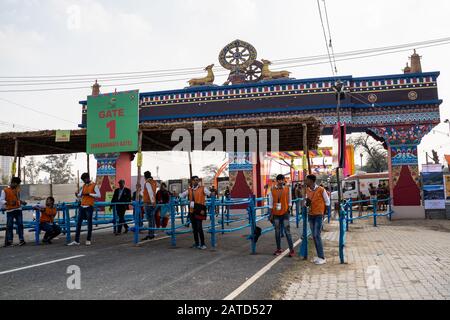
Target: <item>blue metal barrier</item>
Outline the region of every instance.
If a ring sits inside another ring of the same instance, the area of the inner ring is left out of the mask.
[[[344,200],[339,206],[339,251],[340,263],[345,263],[344,249],[346,240],[346,232],[349,231],[349,224],[352,224],[354,220],[363,219],[373,217],[373,226],[377,228],[377,217],[381,217],[386,216],[391,222],[393,212],[391,202],[391,198],[386,199],[378,200],[379,199],[358,200],[360,201]],[[357,217],[353,217],[353,204],[362,204],[364,203],[372,204],[372,213],[368,213]],[[386,201],[387,213],[378,213],[378,204]]]

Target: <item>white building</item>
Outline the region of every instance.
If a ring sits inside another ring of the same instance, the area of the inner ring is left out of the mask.
[[[5,177],[9,180],[10,173],[11,171],[11,167],[13,159],[12,157],[0,156],[0,180],[2,180],[4,176]]]

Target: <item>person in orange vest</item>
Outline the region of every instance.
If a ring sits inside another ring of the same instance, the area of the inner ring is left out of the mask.
[[[290,231],[290,224],[289,220],[290,216],[290,212],[292,205],[292,198],[291,187],[284,185],[285,179],[284,175],[280,174],[276,177],[277,184],[270,189],[268,203],[270,210],[270,221],[275,225],[275,236],[277,248],[273,255],[280,255],[283,251],[281,248],[281,239],[283,230],[289,246],[289,257],[295,256],[294,252],[292,238]]]
[[[84,183],[83,187],[81,188],[79,192],[74,194],[82,201],[80,205],[77,219],[76,234],[75,241],[68,244],[69,246],[80,245],[80,234],[83,220],[87,220],[88,226],[88,231],[86,243],[87,246],[91,245],[93,215],[95,200],[101,197],[100,191],[96,183],[91,181],[89,174],[85,172],[81,175],[81,179]]]
[[[22,180],[18,177],[13,177],[9,187],[3,189],[0,196],[0,204],[5,210],[7,217],[7,225],[6,232],[5,243],[4,247],[8,247],[13,245],[13,241],[14,219],[17,225],[19,238],[19,246],[25,245],[24,236],[23,216],[21,206],[27,203],[21,200],[20,199],[20,193],[19,186]]]
[[[323,221],[323,217],[326,207],[330,205],[330,199],[326,191],[323,187],[317,186],[316,181],[316,175],[308,175],[306,178],[306,183],[307,187],[306,194],[306,206],[309,207],[308,213],[308,217],[310,224],[310,228],[312,232],[312,236],[314,241],[317,253],[317,257],[313,258],[313,262],[318,265],[326,263],[321,236],[322,225]]]
[[[200,187],[199,182],[199,177],[194,175],[191,179],[191,185],[189,189],[180,194],[181,199],[182,198],[188,197],[189,203],[190,220],[192,225],[195,243],[192,246],[192,248],[197,248],[203,250],[207,249],[205,242],[203,229],[202,224],[203,221],[206,220],[207,214],[207,209],[205,205],[206,201],[206,196],[210,196],[215,194],[215,192],[211,192],[207,187]]]
[[[34,208],[41,212],[40,218],[39,229],[45,231],[44,239],[41,241],[46,244],[52,244],[51,240],[57,236],[61,233],[61,229],[58,225],[54,223],[54,219],[57,213],[57,210],[54,204],[55,202],[54,197],[49,197],[46,199],[46,203],[44,207],[38,206]]]
[[[143,190],[143,200],[145,213],[148,221],[148,228],[149,228],[147,236],[142,239],[144,240],[149,240],[155,237],[154,227],[155,229],[155,215],[156,201],[157,183],[152,177],[150,172],[146,171],[144,174],[145,182]]]

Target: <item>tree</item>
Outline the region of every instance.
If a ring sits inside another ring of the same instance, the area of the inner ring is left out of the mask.
[[[38,179],[42,164],[40,162],[36,162],[34,157],[31,157],[30,159],[26,161],[26,164],[24,168],[26,178],[30,184],[34,184],[38,183]],[[25,183],[25,182],[26,181],[22,182]]]
[[[376,141],[368,135],[361,135],[355,138],[350,138],[347,143],[354,145],[357,150],[366,155],[367,159],[366,165],[363,167],[364,171],[369,172],[382,172],[388,170],[387,153],[382,144]]]
[[[213,164],[209,165],[207,165],[202,168],[202,173],[204,173],[205,177],[210,177],[210,178],[214,177],[218,170],[218,166]]]
[[[65,154],[63,155],[50,155],[45,157],[45,161],[39,165],[41,171],[48,172],[51,178],[51,182],[55,184],[65,184],[70,182],[74,177],[71,171],[72,169],[72,165],[69,161],[71,154]]]

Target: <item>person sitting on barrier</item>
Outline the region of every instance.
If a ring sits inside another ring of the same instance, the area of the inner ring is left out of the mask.
[[[27,203],[21,200],[20,199],[20,191],[19,187],[22,180],[18,177],[13,177],[9,186],[1,191],[0,201],[0,205],[5,208],[5,210],[7,217],[7,223],[6,232],[5,243],[4,247],[8,247],[13,245],[14,224],[14,220],[16,221],[18,234],[19,238],[19,246],[25,245],[24,236],[23,216],[21,206]]]
[[[283,230],[286,236],[290,252],[289,253],[289,257],[293,257],[294,255],[293,243],[290,231],[290,211],[292,207],[292,195],[290,187],[284,185],[285,176],[280,173],[276,178],[278,184],[273,187],[269,193],[269,199],[268,204],[270,209],[270,221],[275,225],[275,236],[277,248],[273,255],[279,255],[283,252],[281,248],[281,237]]]
[[[190,220],[192,225],[195,243],[193,244],[192,248],[197,248],[203,250],[207,248],[205,244],[204,234],[202,224],[203,220],[206,220],[207,214],[207,209],[205,205],[206,201],[206,196],[215,195],[206,187],[200,187],[199,182],[199,177],[194,175],[191,179],[191,185],[188,190],[180,194],[180,197],[183,198],[188,197],[190,203],[189,208],[190,215]]]
[[[156,203],[162,205],[157,208],[155,216],[156,227],[159,228],[166,228],[168,224],[169,218],[168,214],[170,214],[170,207],[166,204],[169,204],[170,200],[171,193],[167,190],[167,186],[165,183],[161,183],[160,190],[157,191],[156,196]]]
[[[156,194],[157,184],[151,175],[150,171],[146,171],[144,174],[145,182],[143,192],[143,198],[145,214],[147,218],[148,222],[148,228],[149,228],[147,236],[142,239],[144,240],[150,240],[155,238],[155,233],[153,229],[155,228],[155,218],[156,198]]]
[[[46,199],[46,203],[44,207],[38,206],[34,208],[42,213],[40,215],[39,229],[45,231],[44,237],[42,242],[48,244],[52,244],[51,240],[57,236],[61,233],[61,229],[55,222],[54,224],[54,219],[57,213],[57,211],[54,198],[50,196]]]
[[[80,245],[80,236],[82,224],[83,220],[87,220],[88,226],[88,231],[86,243],[87,246],[91,245],[92,230],[93,222],[93,216],[95,200],[101,197],[100,191],[98,187],[95,182],[92,182],[87,171],[81,175],[81,179],[84,183],[83,187],[81,188],[79,192],[75,194],[81,201],[78,211],[78,215],[77,220],[75,241],[68,244],[70,246]]]
[[[125,187],[125,181],[126,180],[122,179],[118,182],[120,187],[115,189],[111,202],[114,203],[127,203],[131,201],[131,190]],[[115,204],[116,209],[116,213],[119,219],[118,222],[117,231],[114,235],[120,235],[122,231],[122,225],[124,228],[124,233],[128,233],[128,226],[125,221],[125,215],[126,211],[130,206],[127,204]]]
[[[306,204],[309,208],[308,217],[310,223],[310,227],[318,256],[313,259],[314,264],[322,264],[326,263],[321,236],[322,225],[323,221],[323,216],[326,207],[330,205],[330,199],[326,191],[323,187],[317,186],[316,181],[316,175],[308,175],[306,178],[307,191],[306,194]]]

